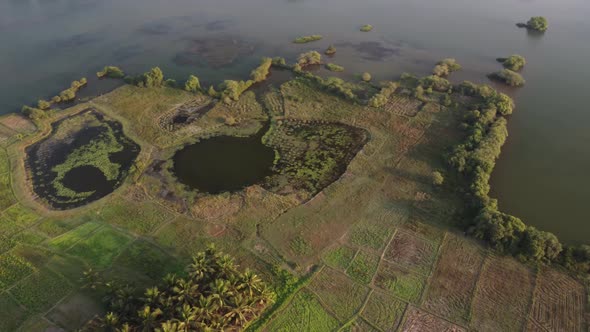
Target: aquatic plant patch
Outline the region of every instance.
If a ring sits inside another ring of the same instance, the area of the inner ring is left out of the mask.
[[[368,140],[368,135],[364,130],[342,124],[319,121],[303,121],[288,119],[279,122],[271,128],[268,134],[263,138],[265,143],[277,150],[279,156],[275,161],[274,169],[279,174],[270,182],[280,183],[280,176],[286,177],[290,185],[298,189],[302,189],[314,194],[320,191],[331,183],[337,180],[345,171],[349,163]]]

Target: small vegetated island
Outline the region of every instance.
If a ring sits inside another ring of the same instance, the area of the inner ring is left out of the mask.
[[[517,23],[517,26],[522,28],[526,28],[530,30],[541,32],[543,32],[547,31],[548,27],[548,22],[546,18],[541,16],[537,16],[535,17],[531,17],[527,23]]]
[[[203,87],[195,74],[183,82],[170,81],[158,67],[134,77],[111,65],[96,75],[105,79],[124,77],[126,84],[102,96],[61,109],[55,104],[26,106],[23,113],[0,117],[0,330],[4,331],[56,329],[94,331],[194,331],[227,330],[268,331],[392,330],[413,331],[445,330],[516,331],[544,326],[549,330],[581,331],[585,325],[587,291],[583,279],[590,267],[590,247],[562,245],[552,234],[541,231],[499,210],[497,202],[489,196],[489,179],[507,134],[506,123],[515,106],[510,98],[488,86],[465,82],[453,85],[446,77],[461,67],[454,59],[441,60],[427,77],[404,74],[399,80],[377,83],[366,72],[353,81],[316,76],[305,67],[324,63],[321,54],[313,51],[302,54],[294,65],[281,58],[265,58],[246,81],[228,80],[217,86]]]

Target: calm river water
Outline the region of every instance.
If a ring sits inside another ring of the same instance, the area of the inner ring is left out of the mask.
[[[310,49],[323,49],[333,42],[339,51],[333,61],[347,68],[344,76],[369,71],[377,79],[394,79],[403,71],[426,74],[441,57],[456,57],[465,69],[452,78],[486,82],[485,74],[501,68],[493,59],[515,53],[524,55],[528,62],[523,74],[527,81],[525,88],[510,92],[516,99],[518,108],[510,121],[510,136],[492,180],[493,195],[499,198],[501,208],[544,230],[552,231],[568,243],[586,242],[590,235],[590,219],[586,205],[590,195],[590,135],[587,85],[590,81],[590,3],[586,0],[446,0],[167,0],[1,0],[0,5],[0,113],[15,112],[23,105],[54,94],[81,76],[91,77],[104,65],[115,64],[132,73],[138,73],[158,64],[168,76],[181,80],[192,73],[209,83],[216,83],[225,78],[245,78],[263,55],[295,58],[297,54]],[[545,15],[550,21],[550,30],[544,36],[533,36],[513,25],[535,15]],[[309,34],[323,34],[325,39],[312,44],[296,45],[289,43],[294,37]],[[375,25],[373,32],[363,33],[358,30],[362,24]]]

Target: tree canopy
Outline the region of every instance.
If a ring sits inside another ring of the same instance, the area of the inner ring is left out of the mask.
[[[546,18],[541,16],[537,16],[535,17],[531,17],[527,23],[526,24],[527,28],[538,31],[543,32],[545,32],[548,28],[548,22]]]
[[[240,271],[232,258],[210,246],[205,251],[196,254],[187,269],[187,278],[169,274],[158,285],[139,291],[130,286],[111,281],[103,282],[95,271],[86,271],[85,276],[87,286],[102,293],[104,301],[108,308],[108,312],[101,320],[102,326],[108,331],[212,331],[237,330],[260,315],[269,304],[273,303],[276,295],[256,274],[249,270]]]

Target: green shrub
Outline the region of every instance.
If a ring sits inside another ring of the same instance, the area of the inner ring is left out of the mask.
[[[37,104],[38,108],[38,109],[45,110],[49,109],[51,107],[51,103],[47,101],[43,100],[39,100]]]
[[[269,74],[271,65],[273,60],[270,58],[265,58],[267,57],[263,58],[261,64],[255,69],[251,72],[251,79],[255,82],[261,82],[265,80]]]
[[[114,66],[105,66],[102,71],[100,71],[96,73],[97,77],[101,78],[105,77],[112,78],[121,78],[125,77],[125,75],[123,71],[118,67]]]
[[[364,72],[363,74],[362,72],[361,79],[366,82],[372,81],[371,80],[372,78],[370,73],[366,72]]]
[[[548,28],[548,22],[546,18],[541,16],[536,16],[538,17],[531,17],[527,23],[526,22],[526,27],[530,29],[542,32],[545,32]]]
[[[501,81],[510,86],[517,87],[522,86],[524,85],[526,81],[525,80],[520,74],[508,69],[504,69],[500,71],[492,74],[491,75],[492,77],[497,79]]]
[[[297,64],[301,66],[302,67],[309,65],[321,64],[321,54],[316,51],[311,51],[299,55],[297,62]]]
[[[502,63],[504,67],[510,70],[514,71],[518,71],[523,68],[526,63],[524,56],[514,54],[507,58],[501,58],[497,60]]]
[[[398,86],[398,84],[394,82],[388,82],[381,88],[380,92],[370,98],[369,103],[370,107],[381,107],[385,105],[388,101],[390,96],[394,93]]]
[[[200,91],[201,87],[199,80],[196,76],[192,75],[190,75],[187,81],[186,81],[184,89],[187,91],[192,92],[196,92]]]
[[[325,51],[324,53],[327,55],[334,55],[336,52],[336,47],[335,49],[334,45],[329,45],[329,46]]]
[[[344,71],[344,67],[331,63],[327,63],[329,64],[326,64],[326,69],[327,69],[334,72],[340,72]]]
[[[443,184],[444,182],[444,178],[440,171],[433,171],[431,175],[432,179],[432,183],[437,186],[439,186]]]
[[[448,76],[451,72],[457,71],[461,69],[461,66],[457,63],[455,59],[451,58],[447,58],[438,62],[436,66],[435,66],[433,70],[433,74],[440,77],[444,77]]]

